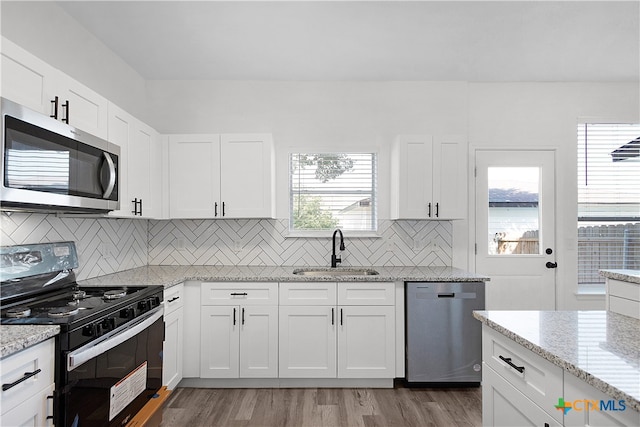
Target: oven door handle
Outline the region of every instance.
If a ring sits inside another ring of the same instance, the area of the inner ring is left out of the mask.
[[[85,362],[113,348],[141,332],[163,316],[164,310],[163,306],[159,306],[155,311],[147,313],[147,317],[139,321],[133,325],[126,325],[125,329],[112,335],[97,343],[94,342],[77,349],[67,355],[67,370],[71,371]]]

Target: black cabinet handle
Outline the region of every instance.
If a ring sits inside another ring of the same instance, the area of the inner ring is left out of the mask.
[[[428,217],[431,217],[431,203],[428,203]]]
[[[235,327],[236,323],[236,308],[233,308],[233,324]]]
[[[167,302],[170,303],[175,301],[179,299],[181,297],[177,296],[175,297],[174,297],[168,300]]]
[[[218,215],[218,204],[216,201],[214,204],[214,217],[217,217]]]
[[[32,372],[25,372],[23,377],[12,383],[8,384],[3,384],[2,386],[2,390],[4,391],[8,390],[34,376],[41,372],[41,369],[38,369]]]
[[[241,324],[244,325],[245,323],[245,309],[243,306],[241,316]]]
[[[341,307],[340,312],[340,324],[342,327],[343,323],[343,310]]]
[[[59,97],[57,96],[55,96],[54,100],[50,100],[53,105],[53,114],[49,116],[57,120],[58,118],[58,111]]]
[[[331,325],[334,325],[335,323],[335,317],[334,308],[332,308],[331,311]]]
[[[518,371],[518,372],[523,373],[525,369],[525,367],[523,366],[518,366],[513,363],[511,358],[506,358],[501,355],[498,357],[510,366]]]
[[[245,292],[241,293],[234,293],[236,292],[229,294],[232,296],[246,296],[249,294]]]
[[[142,199],[138,200],[137,198],[133,198],[135,199],[131,201],[134,205],[134,211],[131,212],[136,216],[142,216]]]
[[[455,297],[455,293],[439,293],[438,296],[438,298],[453,298]]]
[[[435,217],[439,217],[439,203],[436,203],[435,206]]]
[[[545,264],[547,268],[551,269],[553,268],[557,268],[557,263],[555,262],[548,262]]]
[[[222,215],[224,218],[225,214],[225,202],[222,202]]]
[[[139,215],[142,216],[143,214],[143,204],[142,206],[143,201],[144,200],[140,199],[139,204]]]
[[[65,108],[66,110],[66,117],[61,118],[61,121],[65,123],[69,124],[70,113],[69,108],[69,100],[65,100],[67,101],[63,104],[62,103],[62,108]]]

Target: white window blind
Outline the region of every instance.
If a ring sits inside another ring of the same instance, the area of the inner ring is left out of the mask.
[[[640,124],[580,124],[578,130],[578,284],[604,283],[604,278],[599,275],[600,269],[640,269]]]
[[[376,181],[377,161],[375,153],[296,153],[290,155],[290,230],[330,230],[338,227],[345,230],[372,231],[377,230],[376,209]]]

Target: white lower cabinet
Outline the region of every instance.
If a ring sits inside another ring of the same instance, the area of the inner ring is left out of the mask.
[[[165,327],[165,338],[163,352],[163,384],[170,390],[174,389],[183,377],[183,360],[184,336],[183,332],[184,328],[184,284],[179,284],[166,290],[164,294],[165,313],[164,317]]]
[[[502,426],[506,427],[529,426],[547,427],[552,426],[563,426],[559,422],[523,394],[485,363],[483,367],[482,395],[483,404],[482,408],[483,420],[483,426]]]
[[[277,283],[219,283],[203,283],[201,297],[202,305],[200,313],[200,378],[278,378],[278,324]]]
[[[281,378],[395,378],[395,304],[393,283],[365,283],[301,282],[301,283],[281,283],[280,312],[280,343],[279,370]],[[352,305],[339,304],[347,302]],[[369,305],[374,301],[377,305]]]
[[[582,380],[569,373],[565,373],[564,380],[564,398],[566,402],[571,402],[574,409],[569,410],[564,418],[564,425],[571,427],[610,427],[617,426],[621,427],[630,426],[640,426],[640,412],[634,410],[628,407],[622,402],[616,400],[596,389]]]
[[[0,426],[49,426],[53,425],[54,358],[54,340],[50,339],[4,358],[0,362],[2,367],[1,378],[2,385],[13,385],[0,393],[0,400],[1,413],[0,418]]]

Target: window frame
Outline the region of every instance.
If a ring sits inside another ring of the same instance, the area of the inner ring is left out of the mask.
[[[325,147],[318,149],[301,148],[299,149],[291,148],[287,154],[287,175],[288,184],[287,195],[288,223],[285,237],[298,238],[296,237],[315,238],[326,238],[336,228],[319,230],[313,229],[293,229],[293,171],[291,167],[292,159],[292,155],[307,154],[343,154],[347,155],[352,154],[368,154],[373,155],[372,170],[371,178],[373,182],[371,196],[372,210],[371,214],[372,218],[371,221],[373,229],[369,230],[359,230],[344,228],[337,226],[350,236],[354,237],[370,237],[377,238],[381,237],[379,233],[379,218],[378,214],[379,188],[379,167],[380,157],[379,150],[375,149],[354,149],[331,147]]]

